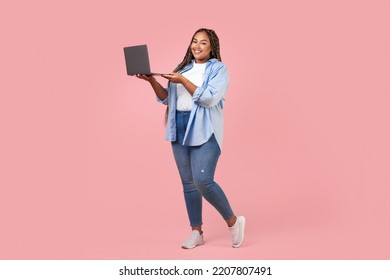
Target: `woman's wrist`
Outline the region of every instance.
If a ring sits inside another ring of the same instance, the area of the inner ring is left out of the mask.
[[[187,78],[183,77],[184,79],[184,81],[182,81],[182,84],[185,88],[185,86],[189,81]]]

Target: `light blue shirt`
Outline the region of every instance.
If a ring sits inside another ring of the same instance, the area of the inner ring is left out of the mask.
[[[184,139],[182,144],[189,146],[198,146],[203,144],[208,141],[213,134],[214,134],[220,148],[222,151],[223,135],[223,111],[224,99],[229,83],[229,77],[226,65],[214,58],[206,61],[206,66],[203,84],[196,89],[192,97],[194,104],[192,108],[189,120]],[[169,83],[167,88],[168,96],[164,100],[156,99],[160,102],[169,106],[166,130],[166,140],[171,141],[176,141],[176,97],[177,99],[176,83]],[[184,73],[193,67],[194,59],[191,63],[178,72]]]

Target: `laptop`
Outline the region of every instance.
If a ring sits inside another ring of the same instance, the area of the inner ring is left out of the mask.
[[[152,73],[150,69],[149,57],[148,52],[147,46],[146,44],[144,45],[140,45],[134,46],[124,47],[124,52],[126,64],[127,74],[130,75],[142,74],[143,75],[164,75],[160,73]]]

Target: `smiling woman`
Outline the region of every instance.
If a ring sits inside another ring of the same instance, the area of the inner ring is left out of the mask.
[[[232,240],[232,247],[237,248],[242,245],[244,238],[245,218],[241,216],[236,217],[223,190],[214,180],[214,176],[218,160],[221,153],[223,138],[223,111],[224,99],[229,83],[229,76],[226,66],[221,61],[219,39],[214,30],[201,28],[193,35],[183,60],[172,73],[162,76],[169,80],[167,89],[163,87],[153,76],[137,75],[138,78],[148,81],[151,85],[159,101],[167,106],[167,116],[166,139],[171,141],[174,156],[181,179],[183,187],[186,206],[192,232],[191,236],[182,244],[182,248],[191,249],[204,244],[202,225],[202,196],[206,199],[221,215],[228,225]]]
[[[204,32],[200,32],[196,33],[192,41],[191,46],[191,50],[194,57],[196,63],[205,63],[212,56],[210,55],[212,48],[211,50],[211,45],[208,37],[206,33]]]

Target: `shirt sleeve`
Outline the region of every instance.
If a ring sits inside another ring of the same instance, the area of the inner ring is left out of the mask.
[[[211,70],[210,76],[206,87],[198,87],[195,91],[192,98],[194,102],[201,106],[208,108],[212,107],[218,104],[224,96],[227,90],[229,83],[229,77],[227,69],[225,65],[221,63],[221,64],[217,66],[215,70]]]

